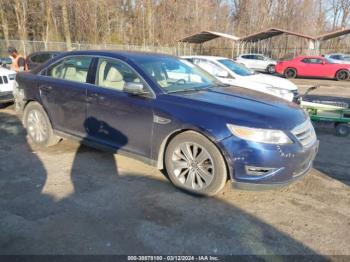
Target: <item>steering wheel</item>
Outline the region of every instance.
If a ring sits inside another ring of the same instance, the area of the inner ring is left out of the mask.
[[[177,79],[179,80],[175,81],[176,86],[177,85],[181,83],[182,81],[182,84],[186,84],[186,80],[184,79]]]

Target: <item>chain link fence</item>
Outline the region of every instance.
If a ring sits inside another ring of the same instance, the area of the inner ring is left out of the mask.
[[[188,55],[213,55],[233,58],[242,53],[262,53],[276,59],[289,59],[299,55],[306,55],[327,54],[336,52],[343,53],[350,53],[350,48],[345,47],[341,48],[335,48],[331,46],[321,47],[318,52],[304,48],[269,47],[265,46],[260,47],[245,45],[229,47],[203,46],[197,45],[179,44],[175,46],[163,46],[131,45],[105,44],[73,43],[72,42],[70,50],[118,50],[143,51],[168,54],[177,56]],[[0,39],[0,57],[8,57],[7,50],[10,45],[18,49],[20,53],[27,55],[39,51],[67,51],[67,42],[61,42],[30,41],[12,40],[7,41]]]
[[[176,46],[149,46],[129,45],[107,44],[100,44],[78,43],[72,43],[71,46],[70,51],[75,50],[120,50],[139,51],[143,51],[168,54],[180,56],[181,55],[191,55],[191,47],[187,46],[180,45]],[[34,52],[43,51],[68,51],[67,44],[66,42],[54,42],[36,41],[32,41],[12,40],[6,41],[0,38],[0,56],[4,57],[8,56],[7,51],[8,47],[11,46],[15,47],[19,52],[25,55],[28,55]]]

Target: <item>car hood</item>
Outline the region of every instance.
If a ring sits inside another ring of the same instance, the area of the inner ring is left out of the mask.
[[[233,124],[242,125],[251,127],[290,130],[296,126],[304,122],[307,118],[305,113],[298,105],[270,95],[243,88],[231,86],[219,87],[200,91],[173,93],[164,95],[168,98],[168,102],[175,103],[182,107],[188,107],[191,109],[185,111],[191,114],[195,111],[205,111],[212,116],[213,114],[222,119]]]
[[[10,70],[0,66],[0,75],[5,75],[16,74],[16,72],[12,70]]]
[[[298,89],[296,85],[290,81],[286,79],[280,77],[263,74],[256,74],[252,75],[244,77],[244,79],[257,83],[263,84],[271,86],[276,87],[283,89],[292,90],[290,91],[296,90]]]

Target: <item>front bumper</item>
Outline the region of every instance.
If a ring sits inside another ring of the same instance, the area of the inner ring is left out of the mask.
[[[286,145],[276,145],[256,143],[238,139],[232,136],[221,141],[221,144],[224,148],[232,179],[233,187],[249,190],[262,190],[285,186],[307,175],[312,168],[313,162],[318,151],[319,142],[315,141],[311,146],[305,147],[298,143]],[[263,170],[263,172],[251,172],[251,167],[257,170]]]
[[[0,90],[0,103],[14,102],[12,101],[14,101],[14,97],[12,91],[2,92]]]

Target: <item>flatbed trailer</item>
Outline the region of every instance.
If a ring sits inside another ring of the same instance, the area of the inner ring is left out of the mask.
[[[336,134],[340,136],[348,136],[350,132],[350,109],[346,103],[339,103],[330,101],[326,101],[323,103],[320,101],[316,103],[314,102],[310,102],[301,100],[300,106],[309,114],[311,120],[317,122],[326,122],[334,124]],[[315,89],[318,87],[311,87],[306,94],[310,91]]]

